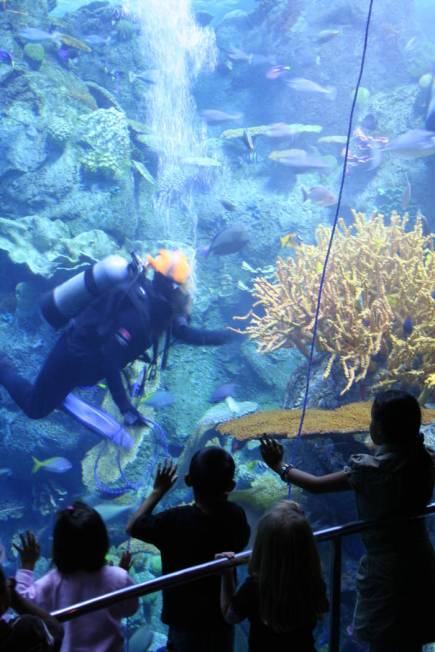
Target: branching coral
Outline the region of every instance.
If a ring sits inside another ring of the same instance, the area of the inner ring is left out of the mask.
[[[346,383],[340,394],[346,393],[354,383],[364,379],[377,357],[386,356],[386,367],[381,373],[382,385],[400,379],[422,388],[426,377],[435,372],[435,259],[432,235],[424,235],[422,219],[418,216],[413,228],[406,230],[408,217],[393,212],[387,224],[382,214],[375,213],[368,219],[361,213],[354,212],[354,223],[350,226],[339,220],[324,284],[318,324],[317,349],[328,353],[329,357],[324,377],[328,378],[335,360],[340,364]],[[328,227],[322,226],[317,229],[315,245],[302,244],[296,250],[293,258],[276,260],[276,283],[259,276],[254,282],[252,293],[257,300],[249,314],[250,323],[243,332],[256,342],[260,352],[269,352],[284,347],[297,347],[305,356],[312,337],[318,290],[330,234]],[[254,311],[261,305],[261,315]]]

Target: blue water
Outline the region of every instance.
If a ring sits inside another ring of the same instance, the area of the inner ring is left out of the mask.
[[[428,406],[434,405],[435,344],[434,175],[435,166],[434,3],[428,0],[413,3],[375,2],[360,89],[354,97],[362,58],[369,2],[214,0],[133,0],[86,3],[78,0],[60,0],[50,12],[29,0],[0,1],[0,350],[25,377],[33,381],[59,335],[41,316],[38,304],[43,294],[113,253],[129,261],[131,251],[155,256],[161,248],[183,250],[191,265],[192,326],[209,329],[233,328],[243,333],[222,348],[171,345],[167,368],[145,383],[144,395],[135,399],[137,408],[163,428],[130,430],[136,441],[130,451],[120,450],[59,410],[40,420],[27,419],[4,390],[0,389],[0,535],[6,569],[12,574],[17,563],[12,543],[21,531],[32,528],[41,538],[42,557],[36,570],[42,574],[50,564],[51,527],[56,511],[79,497],[94,505],[112,508],[109,524],[114,558],[126,542],[125,517],[151,490],[155,465],[168,454],[178,461],[180,480],[161,504],[166,507],[192,500],[182,479],[194,450],[210,441],[224,445],[235,457],[237,489],[253,528],[265,507],[284,494],[259,459],[256,431],[246,445],[232,435],[216,437],[219,423],[263,410],[300,408],[306,399],[308,430],[318,432],[310,420],[310,408],[334,409],[371,400],[380,386],[407,389]],[[367,452],[368,418],[358,423],[358,435],[341,432],[330,411],[325,434],[285,442],[286,458],[316,474],[342,469],[351,452]],[[353,499],[347,494],[318,501],[297,492],[315,529],[355,518]],[[97,386],[76,389],[83,399],[122,420],[104,381]],[[73,465],[66,473],[32,472],[32,458],[66,457]],[[133,577],[141,582],[159,573],[155,555],[139,553],[134,559]],[[154,638],[150,651],[163,645],[165,630],[159,619],[160,600],[144,607]],[[235,394],[215,405],[209,399],[220,386],[233,385]],[[357,543],[346,550],[346,573],[351,573],[361,552]],[[172,399],[155,409],[145,405],[157,389]],[[267,505],[258,500],[253,483],[260,476],[268,490]],[[139,363],[129,370],[130,383],[139,385],[144,371]],[[322,272],[324,284],[318,308],[317,339],[311,347]],[[141,613],[129,625],[130,634],[145,624]],[[325,257],[333,225],[337,226],[327,267]],[[287,433],[292,437],[304,426],[296,417]],[[343,628],[351,622],[352,602],[344,609]],[[343,161],[350,133],[346,173]]]

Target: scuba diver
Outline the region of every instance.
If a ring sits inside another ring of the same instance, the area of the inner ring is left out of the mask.
[[[33,384],[21,377],[3,357],[0,363],[0,382],[27,416],[33,419],[43,418],[62,405],[68,394],[76,387],[91,386],[105,379],[113,399],[123,416],[125,426],[139,426],[147,421],[133,405],[123,383],[122,372],[125,366],[140,358],[155,370],[159,354],[159,343],[163,336],[165,342],[162,355],[162,369],[166,364],[169,346],[173,339],[193,345],[221,345],[233,339],[233,334],[226,330],[210,331],[190,327],[190,295],[188,289],[191,270],[187,257],[180,251],[161,250],[155,258],[148,255],[146,264],[134,253],[130,263],[120,256],[110,256],[86,269],[45,295],[41,306],[44,317],[55,328],[68,325],[50,353]],[[146,272],[151,267],[154,271],[153,279],[149,279]],[[151,357],[146,351],[152,350]]]

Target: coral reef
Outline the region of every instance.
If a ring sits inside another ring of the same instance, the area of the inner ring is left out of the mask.
[[[239,440],[243,440],[259,438],[263,434],[281,436],[291,438],[296,436],[301,416],[301,409],[291,409],[289,410],[279,410],[263,411],[226,421],[218,425],[216,429],[219,434],[233,437]],[[351,403],[332,410],[326,410],[310,408],[306,411],[302,433],[305,436],[314,436],[337,433],[345,433],[349,434],[368,431],[370,420],[371,402],[360,402],[358,403]],[[428,424],[435,420],[435,409],[422,409],[423,423]]]
[[[353,384],[365,378],[380,356],[387,356],[387,368],[381,373],[383,385],[399,378],[421,389],[427,376],[435,371],[435,300],[432,293],[435,283],[435,259],[432,235],[424,235],[422,218],[417,216],[414,226],[407,231],[408,214],[401,217],[393,211],[388,225],[381,214],[375,213],[368,218],[354,211],[354,223],[350,226],[339,220],[324,284],[318,324],[317,349],[328,353],[329,360],[323,377],[328,378],[335,361],[339,363],[346,381],[340,394],[345,394]],[[243,333],[258,343],[258,350],[263,353],[296,346],[305,356],[312,336],[319,284],[331,230],[321,225],[316,232],[316,245],[298,245],[294,256],[286,260],[279,258],[276,264],[277,281],[273,283],[262,277],[256,278],[251,291],[256,301],[248,315],[236,319],[251,319]],[[263,314],[254,312],[259,305]]]
[[[231,495],[232,500],[240,503],[246,507],[261,513],[270,508],[272,504],[280,500],[287,498],[288,490],[287,486],[278,478],[274,475],[268,473],[257,476],[253,481],[249,489],[234,490]]]
[[[32,67],[39,68],[43,61],[45,57],[45,50],[43,45],[39,43],[27,43],[24,48],[23,52]]]
[[[104,231],[94,230],[85,232],[71,238],[68,226],[59,220],[51,221],[47,218],[35,216],[30,216],[13,220],[0,217],[0,249],[6,252],[12,262],[26,265],[32,273],[49,278],[56,271],[60,269],[73,270],[105,256],[114,251],[117,247]]]
[[[129,172],[131,164],[130,157],[130,142],[127,118],[123,113],[113,108],[99,109],[81,118],[79,132],[80,141],[84,144],[81,160],[82,165],[88,172],[97,173],[105,173],[117,179]]]
[[[0,508],[0,521],[6,521],[10,519],[17,519],[22,518],[25,510],[25,506],[16,499],[11,499],[3,498]]]

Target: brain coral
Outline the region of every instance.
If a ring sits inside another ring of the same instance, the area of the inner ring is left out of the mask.
[[[112,177],[118,178],[130,171],[131,162],[130,157],[130,142],[127,119],[125,114],[113,108],[99,109],[91,113],[82,116],[79,131],[79,142],[82,146],[81,162],[83,167],[90,172],[107,174]]]

